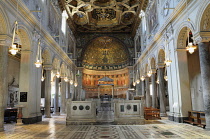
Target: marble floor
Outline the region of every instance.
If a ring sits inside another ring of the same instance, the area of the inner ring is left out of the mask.
[[[54,116],[51,118],[43,118],[43,121],[36,124],[26,125],[18,124],[12,123],[14,124],[5,124],[5,131],[0,133],[0,139],[147,139],[151,138],[160,139],[168,138],[181,139],[210,139],[210,131],[206,131],[205,129],[187,124],[173,122],[166,119],[159,120],[153,121],[146,121],[146,125],[83,125],[75,126],[77,125],[67,126],[65,124],[65,116],[64,115],[60,116]]]

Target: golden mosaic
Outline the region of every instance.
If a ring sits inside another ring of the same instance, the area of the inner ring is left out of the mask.
[[[127,48],[123,46],[123,44],[116,39],[111,37],[105,36],[103,37],[99,37],[93,40],[87,47],[83,55],[83,67],[94,70],[114,70],[121,69],[126,67],[129,59],[129,56]]]

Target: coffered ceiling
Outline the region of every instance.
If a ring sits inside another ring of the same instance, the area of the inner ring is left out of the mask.
[[[148,0],[60,0],[60,6],[67,11],[67,12],[69,16],[68,22],[70,27],[73,31],[73,32],[77,31],[78,32],[129,32],[131,33],[136,30],[140,21],[139,15],[140,11],[145,9],[147,4]]]

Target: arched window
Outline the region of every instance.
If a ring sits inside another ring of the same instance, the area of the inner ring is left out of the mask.
[[[61,29],[64,34],[66,34],[66,21],[68,17],[67,12],[64,10],[62,14],[62,20]]]
[[[140,15],[139,15],[142,21],[142,33],[145,33],[146,31],[146,26],[147,28],[146,23],[145,12],[142,10],[141,9]]]

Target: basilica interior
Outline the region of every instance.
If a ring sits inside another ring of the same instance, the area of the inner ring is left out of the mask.
[[[204,0],[200,1],[196,0],[0,0],[0,117],[0,138],[29,138],[101,139],[105,138],[114,139],[168,138],[210,138],[210,18],[210,0]]]

